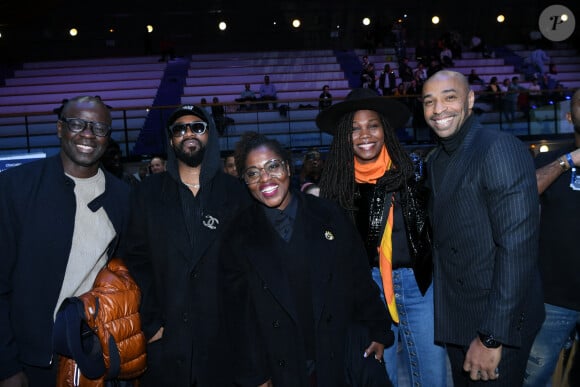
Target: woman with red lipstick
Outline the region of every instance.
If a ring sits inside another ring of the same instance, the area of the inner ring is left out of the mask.
[[[390,386],[382,361],[383,349],[393,343],[389,317],[381,301],[378,288],[371,277],[362,242],[351,221],[335,203],[291,189],[290,157],[277,141],[256,133],[246,133],[236,147],[236,166],[255,201],[233,221],[222,249],[221,260],[224,307],[234,354],[228,357],[236,362],[236,381],[242,386],[306,387],[377,386]]]
[[[434,334],[431,243],[430,230],[426,215],[426,198],[421,187],[423,175],[420,157],[415,166],[409,154],[405,152],[398,139],[395,130],[404,127],[411,114],[405,106],[391,98],[380,97],[370,89],[354,89],[343,102],[335,104],[318,115],[316,122],[320,129],[334,136],[319,185],[321,197],[336,201],[349,212],[364,242],[373,277],[381,289],[393,322],[392,328],[396,338],[400,339],[404,354],[407,358],[409,379],[412,385],[440,387],[446,385],[446,356],[444,348],[435,344]],[[397,386],[397,345],[385,350],[386,368],[393,384]]]

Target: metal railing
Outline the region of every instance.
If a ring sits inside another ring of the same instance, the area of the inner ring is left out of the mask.
[[[315,146],[323,149],[329,145],[332,139],[330,135],[320,132],[315,123],[315,118],[319,111],[317,99],[302,99],[298,100],[278,100],[274,109],[271,101],[267,101],[268,109],[263,108],[266,101],[220,103],[225,109],[223,132],[220,136],[220,144],[222,151],[231,150],[243,132],[253,130],[275,138],[290,149],[299,149]],[[488,93],[478,92],[474,112],[479,115],[483,125],[495,127],[503,131],[508,131],[526,141],[541,139],[553,139],[570,134],[573,130],[566,120],[566,114],[569,110],[569,100],[573,90],[552,90],[543,92],[540,96],[531,98],[528,93],[522,92],[530,103],[517,109],[515,119],[507,121],[505,111],[506,95],[500,95],[496,104],[485,102]],[[0,155],[41,152],[49,154],[58,152],[59,142],[56,133],[56,118],[53,112],[0,115]],[[120,145],[125,158],[144,156],[133,154],[133,147],[138,140],[148,113],[154,110],[161,110],[159,126],[161,138],[165,138],[165,120],[176,106],[165,106],[161,107],[143,106],[134,108],[112,109],[113,121],[113,131],[112,136]],[[405,145],[432,144],[433,138],[421,117],[412,117],[404,128],[398,130],[399,137]],[[384,97],[398,99],[412,108],[421,111],[420,102],[419,95],[408,95],[401,97]],[[336,98],[332,103],[339,103],[342,99]],[[207,104],[210,111],[213,104]]]

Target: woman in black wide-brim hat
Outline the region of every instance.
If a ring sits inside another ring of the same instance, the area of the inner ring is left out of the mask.
[[[426,215],[427,196],[422,188],[421,161],[418,157],[415,163],[399,142],[394,130],[405,126],[411,115],[407,107],[393,98],[381,97],[372,90],[363,88],[352,90],[343,102],[336,104],[318,114],[316,122],[320,129],[334,136],[320,181],[320,196],[337,202],[350,213],[365,243],[367,254],[374,278],[383,291],[387,307],[392,318],[395,335],[399,334],[408,365],[409,377],[412,385],[433,386],[446,386],[446,361],[444,348],[434,343],[431,241],[429,225]],[[397,386],[397,345],[385,350],[386,368],[394,386]]]

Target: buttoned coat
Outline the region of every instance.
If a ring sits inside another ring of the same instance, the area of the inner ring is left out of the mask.
[[[144,375],[146,385],[158,383],[169,386],[190,386],[192,373],[200,387],[229,386],[228,378],[232,375],[221,361],[227,353],[222,313],[218,299],[218,254],[222,232],[246,195],[244,187],[232,177],[220,171],[203,189],[209,192],[197,218],[189,217],[183,209],[179,191],[187,189],[166,172],[146,178],[137,188],[132,198],[132,211],[125,260],[143,293],[143,301],[141,309],[144,330],[148,338],[154,335],[160,327],[164,326],[163,339],[148,345],[148,360],[151,372]]]
[[[65,174],[60,154],[6,170],[0,174],[0,267],[0,380],[19,372],[24,364],[47,368],[53,361],[52,335],[54,320],[54,313],[64,278],[70,252],[75,224],[76,202],[74,191],[75,182]],[[105,176],[105,192],[88,204],[92,212],[104,208],[117,234],[108,249],[109,258],[116,253],[115,249],[127,225],[128,215],[129,186],[103,169]]]
[[[523,336],[532,337],[539,328],[543,320],[542,292],[538,269],[538,242],[539,206],[534,165],[530,154],[521,141],[509,134],[481,126],[474,118],[460,130],[468,130],[461,145],[451,155],[447,166],[440,176],[434,176],[433,162],[444,150],[439,146],[428,158],[428,185],[431,191],[430,214],[433,227],[435,327],[435,337],[438,341],[466,346],[481,332],[493,334],[497,340],[505,345],[519,347]],[[435,189],[434,178],[440,180]]]
[[[285,244],[264,214],[260,204],[256,203],[242,213],[232,224],[227,243],[223,245],[221,257],[225,303],[234,351],[232,359],[237,361],[237,381],[243,386],[259,385],[270,377],[276,387],[294,387],[307,386],[306,361],[303,344],[304,340],[297,317],[297,308],[281,259],[293,259],[283,251]],[[371,340],[392,344],[391,321],[381,300],[378,288],[372,279],[363,245],[353,223],[333,202],[297,192],[293,195],[300,200],[290,242],[292,252],[300,252],[309,258],[315,335],[316,367],[319,387],[337,387],[345,385],[345,353],[347,330],[357,322],[369,329]],[[360,360],[369,340],[364,347],[355,349]]]

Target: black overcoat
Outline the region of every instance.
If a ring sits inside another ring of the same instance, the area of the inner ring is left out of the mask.
[[[138,185],[132,197],[132,208],[127,241],[125,261],[143,291],[143,300],[141,309],[145,334],[150,338],[163,325],[163,339],[148,345],[148,370],[144,376],[144,384],[175,387],[184,386],[190,387],[195,380],[198,387],[212,387],[231,386],[230,361],[224,362],[224,357],[228,352],[223,319],[219,301],[217,277],[220,239],[225,228],[233,216],[248,198],[245,187],[236,179],[220,171],[203,185],[198,195],[202,195],[202,203],[195,217],[185,211],[182,202],[184,195],[191,195],[185,186],[167,172],[149,177]]]
[[[259,204],[255,203],[240,214],[232,223],[227,242],[223,246],[221,260],[224,278],[221,282],[224,287],[225,305],[234,350],[232,358],[237,361],[237,381],[244,386],[255,386],[271,377],[275,387],[293,387],[308,386],[303,333],[297,320],[298,311],[281,259],[292,259],[283,249],[285,243],[276,232]],[[353,222],[332,202],[295,191],[293,196],[300,200],[290,242],[292,251],[306,254],[311,260],[310,267],[316,358],[316,369],[319,387],[337,387],[345,385],[345,355],[345,347],[348,329],[357,322],[369,329],[371,340],[392,344],[391,320],[380,298],[379,290],[373,280],[363,244]],[[354,349],[356,358],[362,358],[364,347]],[[367,359],[379,365],[375,359]]]

